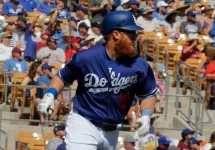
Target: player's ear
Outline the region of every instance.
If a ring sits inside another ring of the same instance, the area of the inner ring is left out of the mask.
[[[117,42],[121,39],[121,35],[119,31],[115,30],[112,32],[113,39],[116,43]]]

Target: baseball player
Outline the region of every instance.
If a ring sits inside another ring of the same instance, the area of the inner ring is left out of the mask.
[[[74,106],[69,115],[66,124],[66,136],[65,141],[67,150],[114,150],[118,140],[119,130],[136,94],[140,103],[142,117],[137,119],[137,123],[141,126],[137,129],[140,136],[142,136],[148,133],[150,126],[150,118],[153,113],[156,100],[156,85],[152,69],[144,59],[137,55],[137,52],[134,48],[134,43],[137,36],[135,31],[143,29],[135,24],[135,20],[131,13],[124,11],[116,11],[110,13],[104,17],[102,31],[103,35],[106,39],[106,45],[94,46],[87,50],[81,51],[75,54],[70,62],[67,63],[64,68],[59,71],[56,76],[52,78],[49,88],[38,106],[38,110],[46,115],[48,108],[53,108],[53,101],[60,91],[61,92],[65,84],[72,84],[73,80],[78,80],[78,86],[74,100]]]

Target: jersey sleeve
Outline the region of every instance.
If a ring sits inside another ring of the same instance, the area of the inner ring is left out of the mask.
[[[72,59],[73,60],[71,60],[66,64],[64,68],[58,71],[57,76],[66,84],[72,84],[74,80],[75,80],[79,79],[82,75],[82,72],[80,66],[78,64],[77,54],[75,54]]]
[[[150,97],[156,97],[156,94],[157,88],[154,76],[154,74],[150,66],[147,64],[148,65],[145,72],[145,76],[144,73],[137,84],[136,89],[136,96],[139,100],[143,100]]]

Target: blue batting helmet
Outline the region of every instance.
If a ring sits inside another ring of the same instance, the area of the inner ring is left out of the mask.
[[[135,17],[129,12],[125,11],[114,11],[105,16],[102,25],[102,32],[103,36],[105,36],[111,31],[114,29],[121,29],[131,31],[142,30],[142,28],[136,25],[135,21]]]

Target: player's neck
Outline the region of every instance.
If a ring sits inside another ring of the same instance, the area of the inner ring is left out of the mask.
[[[111,58],[109,59],[116,60],[117,59],[117,55],[114,49],[114,44],[112,42],[108,42],[106,45],[106,49],[107,55]]]

